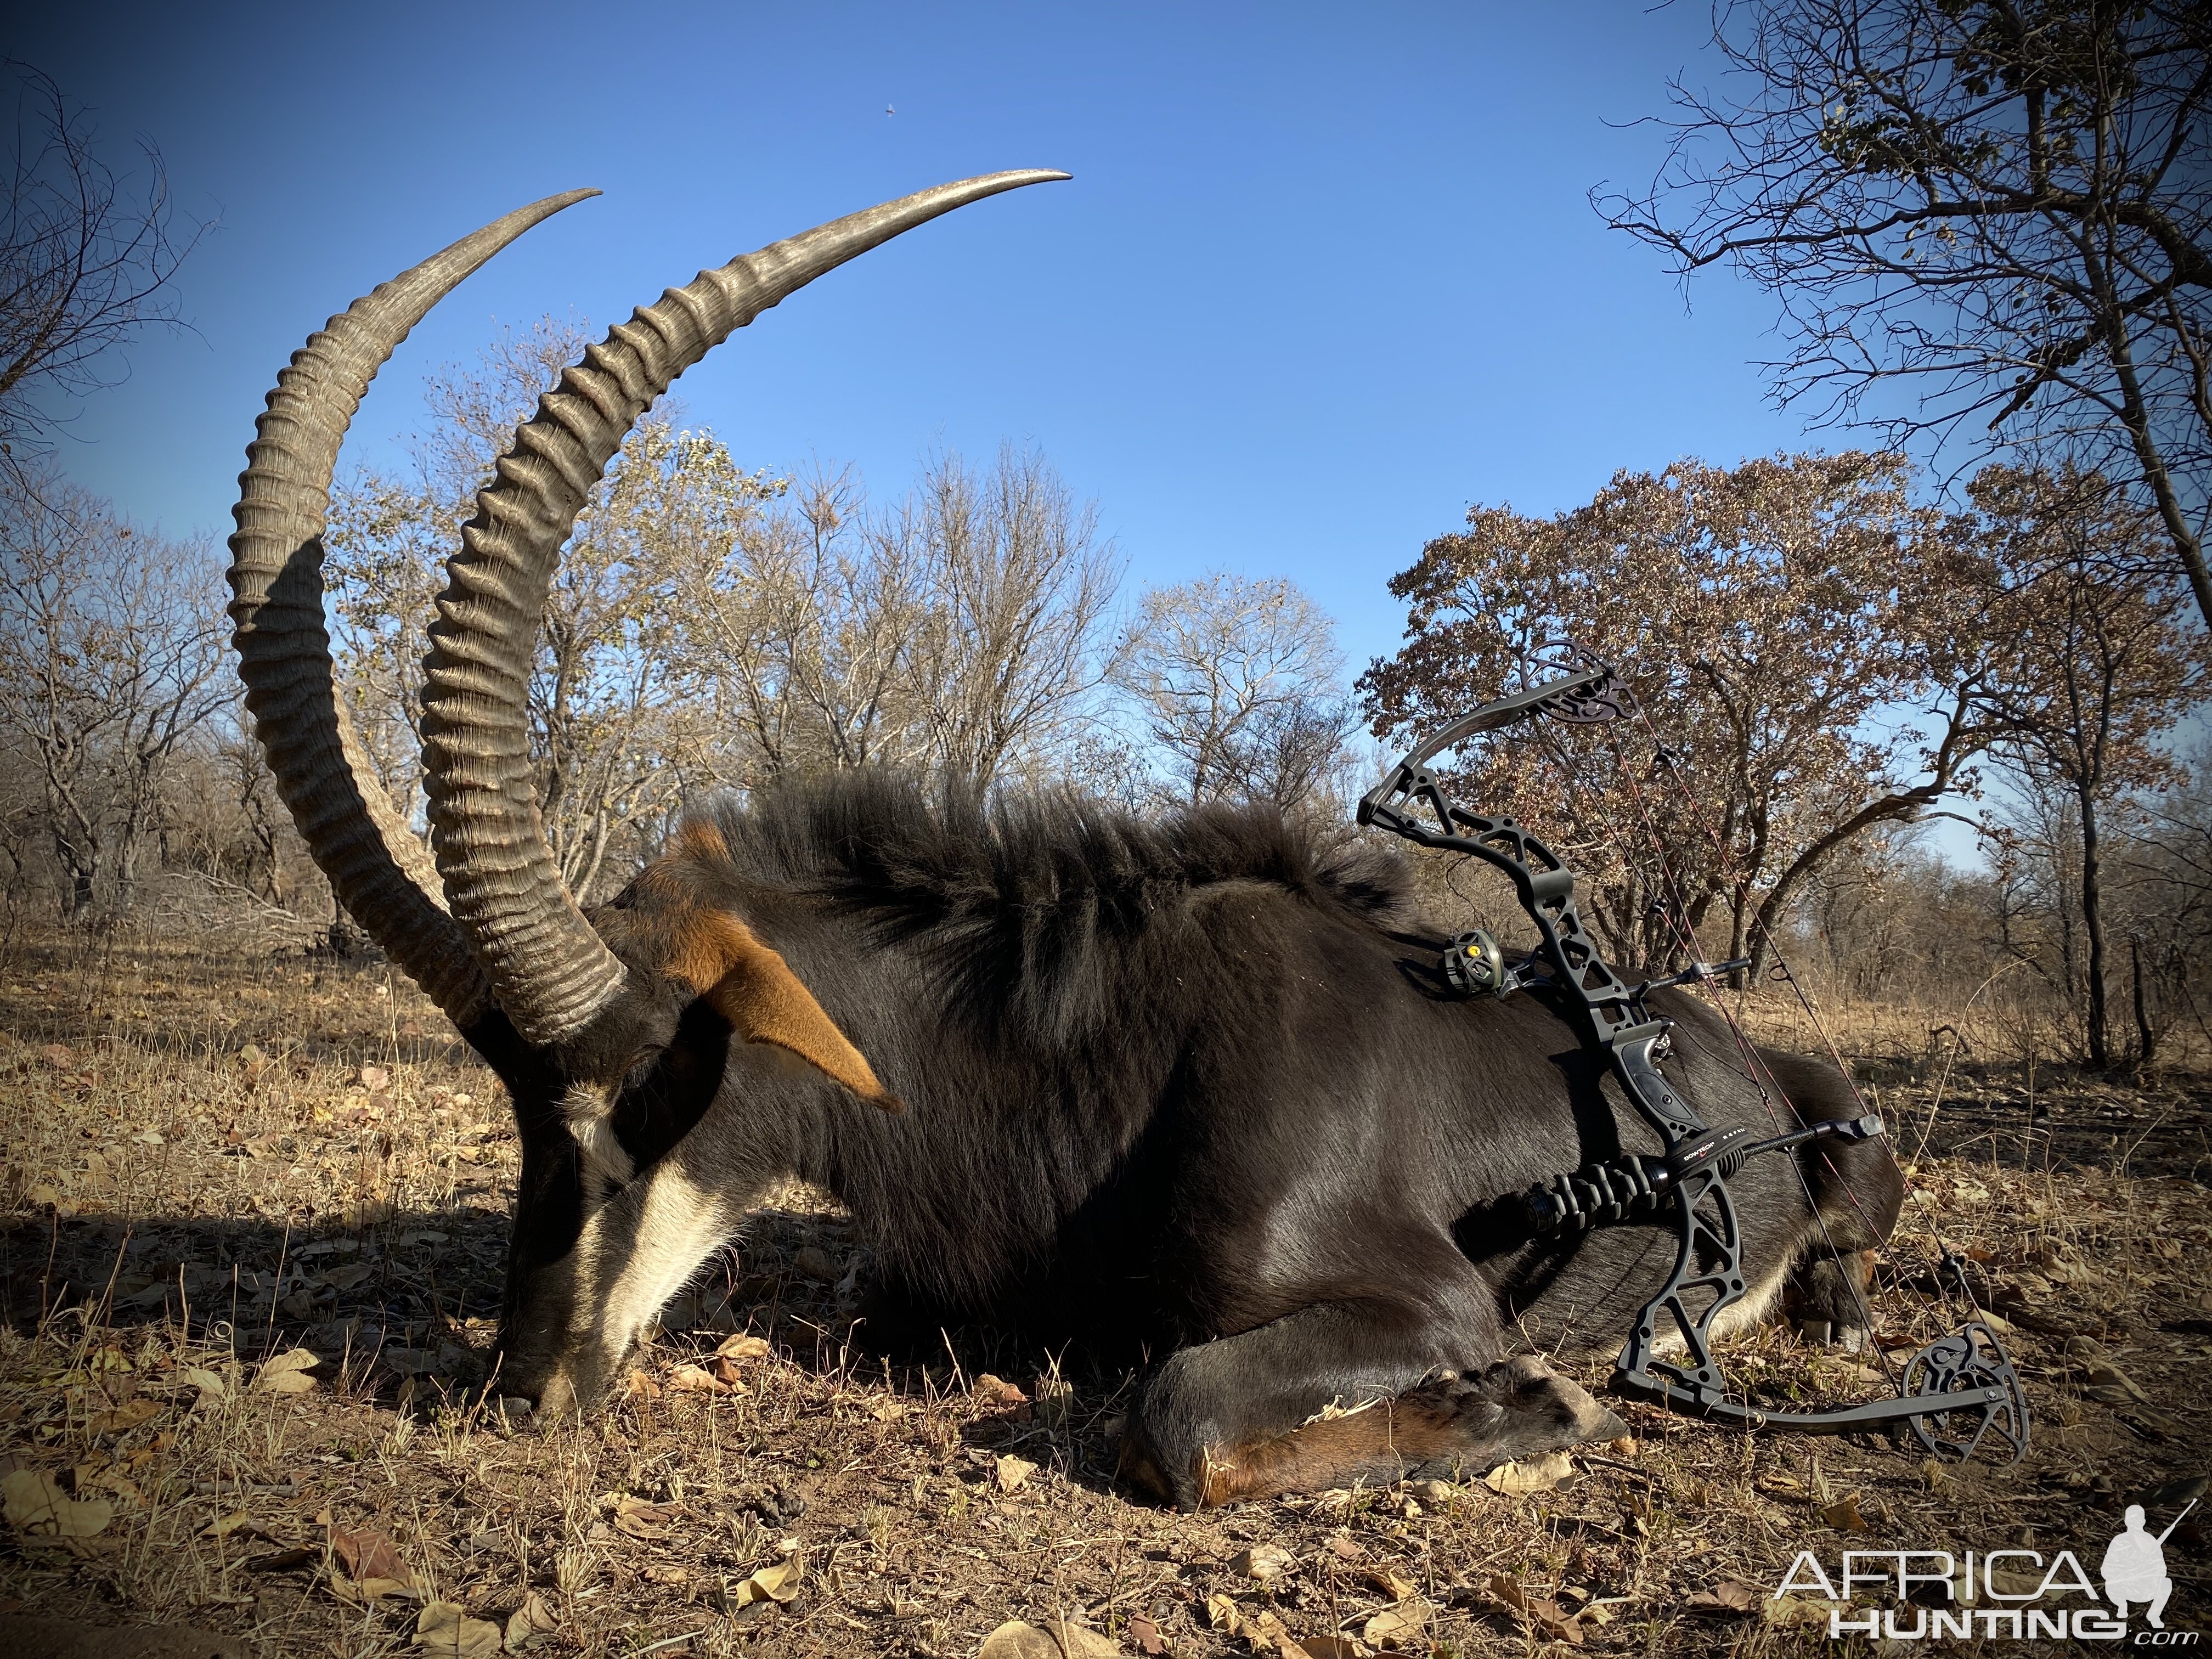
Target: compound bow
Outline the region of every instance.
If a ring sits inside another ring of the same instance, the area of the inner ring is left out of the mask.
[[[1531,963],[1509,968],[1491,936],[1478,931],[1455,938],[1443,954],[1446,981],[1462,994],[1504,995],[1519,988],[1544,987],[1578,1012],[1584,1038],[1607,1062],[1634,1108],[1662,1139],[1662,1156],[1626,1155],[1553,1177],[1520,1200],[1532,1233],[1577,1231],[1670,1212],[1677,1234],[1677,1255],[1667,1280],[1642,1308],[1617,1360],[1617,1385],[1625,1392],[1676,1411],[1752,1427],[1836,1433],[1903,1423],[1931,1455],[1963,1461],[1993,1435],[2019,1461],[2029,1443],[2030,1414],[2019,1377],[1994,1329],[1978,1318],[1917,1352],[1902,1370],[1899,1398],[1807,1411],[1770,1411],[1730,1396],[1727,1377],[1711,1347],[1715,1320],[1745,1294],[1739,1227],[1727,1180],[1749,1159],[1825,1139],[1859,1142],[1885,1134],[1879,1115],[1817,1122],[1760,1140],[1744,1127],[1711,1130],[1666,1080],[1657,1063],[1668,1052],[1670,1021],[1652,1016],[1645,1000],[1656,988],[1701,981],[1749,965],[1749,960],[1692,964],[1683,973],[1631,985],[1605,963],[1576,908],[1573,874],[1550,848],[1510,817],[1480,815],[1456,805],[1427,763],[1469,738],[1541,718],[1575,725],[1614,720],[1628,711],[1629,689],[1610,665],[1569,646],[1570,672],[1480,707],[1413,749],[1360,804],[1357,821],[1395,833],[1421,846],[1469,854],[1506,873],[1540,936],[1549,975]],[[1663,1314],[1685,1346],[1680,1364],[1656,1356]],[[1944,1266],[1964,1279],[1956,1257],[1942,1249]]]

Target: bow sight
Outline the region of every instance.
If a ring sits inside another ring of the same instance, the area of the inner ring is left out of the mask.
[[[1558,854],[1510,817],[1479,815],[1454,804],[1427,763],[1467,739],[1540,718],[1577,725],[1620,720],[1629,709],[1629,689],[1609,665],[1572,646],[1563,647],[1569,672],[1479,708],[1413,750],[1358,805],[1358,823],[1389,830],[1421,846],[1473,855],[1506,874],[1540,936],[1546,974],[1530,963],[1508,967],[1495,941],[1480,930],[1455,938],[1443,954],[1444,977],[1461,994],[1503,994],[1539,986],[1579,1015],[1583,1036],[1610,1067],[1632,1104],[1662,1139],[1662,1156],[1626,1155],[1552,1178],[1520,1200],[1532,1233],[1559,1232],[1671,1214],[1677,1234],[1676,1260],[1666,1281],[1642,1308],[1616,1361],[1620,1389],[1673,1410],[1752,1427],[1836,1433],[1903,1423],[1931,1455],[1965,1460],[1993,1434],[2017,1462],[2027,1447],[2031,1421],[2021,1382],[1995,1331],[1978,1318],[1917,1352],[1903,1369],[1899,1398],[1802,1412],[1769,1411],[1729,1395],[1727,1377],[1711,1346],[1715,1321],[1746,1294],[1736,1213],[1726,1180],[1751,1158],[1826,1139],[1858,1142],[1885,1133],[1879,1115],[1815,1122],[1758,1141],[1747,1128],[1710,1129],[1659,1071],[1671,1022],[1651,1015],[1645,999],[1661,987],[1696,982],[1750,965],[1749,960],[1694,964],[1682,973],[1630,986],[1601,957],[1574,904],[1574,878]],[[1665,1315],[1686,1350],[1680,1364],[1656,1356]]]

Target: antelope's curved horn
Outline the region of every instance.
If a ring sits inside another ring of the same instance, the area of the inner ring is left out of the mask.
[[[954,182],[840,219],[707,271],[615,327],[542,400],[479,496],[430,629],[422,721],[433,846],[454,919],[474,943],[502,1007],[526,1041],[549,1045],[579,1033],[620,989],[626,973],[566,890],[538,814],[529,750],[526,696],[536,639],[560,550],[588,495],[635,422],[677,378],[738,328],[824,272],[911,228],[981,198],[1068,174],[1027,169]]]
[[[335,686],[321,580],[329,489],[341,442],[370,380],[413,327],[452,289],[523,232],[598,191],[584,189],[547,198],[507,215],[374,289],[311,336],[279,376],[246,454],[228,575],[234,597],[229,607],[247,703],[281,796],[307,846],[346,910],[464,1030],[491,1008],[491,984],[446,908],[427,849],[398,815],[366,759]]]

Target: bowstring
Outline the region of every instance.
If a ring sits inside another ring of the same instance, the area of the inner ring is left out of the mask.
[[[1659,908],[1680,945],[1697,961],[1705,960],[1680,876],[1669,857],[1650,808],[1617,742],[1609,736],[1607,740],[1659,868]],[[1771,1130],[1778,1134],[1784,1127],[1773,1098],[1778,1095],[1799,1127],[1805,1121],[1729,1006],[1705,981],[1700,981],[1707,1000],[1724,1022],[1737,1048],[1743,1073],[1757,1091]],[[1793,1157],[1790,1161],[1825,1249],[1840,1268],[1843,1257],[1801,1164]],[[1903,1391],[1887,1355],[1875,1341],[1875,1355],[1886,1379]],[[1627,841],[1611,810],[1603,812],[1607,830],[1618,844]],[[1848,1182],[1829,1165],[1856,1207],[1859,1207]],[[1571,780],[1573,769],[1563,766],[1563,773]],[[1564,761],[1555,749],[1552,750],[1555,763]]]
[[[1711,824],[1698,799],[1656,732],[1642,702],[1632,696],[1628,698],[1636,719],[1655,750],[1655,766],[1663,767],[1721,864],[1723,875],[1747,895],[1732,854]],[[1928,1238],[1936,1245],[1939,1258],[1935,1277],[1938,1300],[1948,1318],[1951,1303],[1944,1276],[1945,1267],[1955,1275],[1967,1299],[1970,1315],[1980,1311],[1965,1273],[1963,1261],[1948,1244],[1917,1187],[1905,1172],[1885,1133],[1883,1152],[1896,1170]],[[1863,1116],[1868,1109],[1856,1081],[1817,1008],[1789,961],[1771,927],[1753,910],[1753,923],[1844,1082],[1856,1107]],[[1872,1236],[1880,1237],[1850,1182],[1838,1169],[1826,1150],[1816,1146],[1816,1154],[1838,1182]],[[1623,762],[1621,770],[1641,808],[1641,794],[1635,788],[1633,775]],[[1734,1030],[1735,1020],[1716,995],[1711,999]],[[1887,1371],[1887,1358],[1878,1340],[1875,1345]],[[1916,1285],[1911,1286],[1926,1307],[1927,1299]]]
[[[1607,737],[1619,772],[1631,782],[1631,795],[1656,860],[1660,875],[1658,908],[1693,960],[1704,960],[1680,880],[1616,741]],[[1781,1133],[1781,1122],[1767,1086],[1770,1080],[1802,1127],[1803,1120],[1771,1073],[1762,1080],[1763,1066],[1754,1048],[1726,1005],[1709,992],[1708,999],[1726,1024],[1738,1048],[1743,1073],[1757,1091],[1771,1131]],[[1842,1257],[1802,1167],[1793,1157],[1790,1162],[1828,1254],[1840,1265]],[[1575,771],[1547,729],[1538,726],[1539,743],[1559,770],[1571,795],[1584,793],[1574,781]],[[1629,842],[1610,806],[1601,805],[1590,816],[1602,817],[1604,832],[1616,847]],[[1874,1345],[1885,1373],[1894,1387],[1898,1385],[1878,1342]],[[1586,792],[1595,802],[1604,802],[1603,790]]]
[[[1617,741],[1611,742],[1614,757],[1662,874],[1662,908],[1681,945],[1696,962],[1706,961],[1682,886],[1650,809]],[[1743,1073],[1757,1091],[1772,1132],[1782,1133],[1782,1121],[1773,1099],[1778,1095],[1799,1127],[1806,1120],[1747,1034],[1736,1014],[1707,978],[1693,981],[1725,1024],[1738,1050]],[[1825,1249],[1840,1269],[1844,1254],[1837,1243],[1802,1164],[1794,1156],[1789,1160]],[[1871,1234],[1877,1234],[1850,1182],[1817,1145],[1813,1149],[1839,1184]],[[1873,1341],[1874,1353],[1886,1379],[1901,1390],[1901,1382],[1880,1341]],[[1853,1098],[1863,1116],[1865,1105],[1853,1091]]]

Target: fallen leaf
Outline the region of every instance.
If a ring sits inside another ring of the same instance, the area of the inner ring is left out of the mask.
[[[1417,1588],[1415,1583],[1394,1570],[1386,1567],[1371,1571],[1366,1576],[1366,1581],[1395,1601],[1402,1601],[1414,1595]]]
[[[810,1245],[802,1248],[794,1255],[792,1264],[793,1270],[803,1277],[818,1282],[831,1282],[838,1278],[838,1268],[828,1254],[817,1246]]]
[[[2087,1372],[2088,1386],[2083,1390],[2087,1396],[2105,1403],[2119,1405],[2151,1403],[2148,1396],[2134,1380],[2115,1364],[2107,1360],[2090,1364]]]
[[[1494,1574],[1487,1580],[1485,1589],[1489,1599],[1498,1605],[1516,1613],[1526,1613],[1528,1600],[1517,1578],[1509,1574]]]
[[[196,1367],[184,1369],[178,1374],[179,1382],[195,1388],[198,1393],[191,1409],[198,1412],[222,1403],[228,1396],[228,1384],[220,1374],[212,1370]]]
[[[425,1605],[417,1619],[416,1644],[439,1659],[489,1659],[501,1651],[502,1638],[500,1627],[490,1621],[466,1617],[464,1607],[452,1602],[431,1601]]]
[[[125,1401],[112,1410],[96,1414],[88,1423],[88,1431],[94,1435],[120,1434],[139,1426],[160,1414],[161,1407],[159,1402],[145,1396],[138,1396]]]
[[[765,1339],[756,1334],[740,1334],[726,1337],[718,1346],[715,1352],[720,1358],[739,1362],[769,1357],[772,1352],[771,1344]]]
[[[1511,1498],[1552,1490],[1573,1474],[1573,1464],[1566,1454],[1554,1451],[1531,1462],[1508,1462],[1486,1473],[1483,1483],[1492,1490]]]
[[[1362,1629],[1363,1640],[1371,1644],[1382,1646],[1412,1643],[1432,1620],[1437,1610],[1425,1598],[1409,1595],[1370,1618]]]
[[[978,1659],[1062,1659],[1061,1650],[1045,1632],[1020,1620],[1008,1620],[988,1633],[979,1651]]]
[[[307,1373],[322,1363],[319,1355],[303,1347],[292,1349],[265,1362],[257,1372],[253,1386],[258,1391],[284,1395],[297,1395],[312,1391],[315,1386],[314,1379]]]
[[[1288,1550],[1274,1545],[1258,1545],[1241,1552],[1227,1563],[1227,1570],[1240,1576],[1264,1582],[1279,1576],[1295,1565],[1295,1558]]]
[[[1835,1529],[1849,1532],[1866,1532],[1868,1528],[1853,1497],[1848,1497],[1820,1508],[1819,1512],[1826,1523]]]
[[[1292,1637],[1279,1616],[1272,1611],[1262,1610],[1248,1626],[1248,1636],[1256,1648],[1262,1651],[1272,1650],[1284,1659],[1312,1659],[1305,1647]]]
[[[331,1527],[327,1534],[331,1547],[348,1577],[363,1588],[370,1581],[412,1584],[414,1575],[401,1558],[396,1543],[385,1533],[369,1528],[354,1531]]]
[[[1366,1553],[1363,1547],[1346,1534],[1340,1533],[1330,1537],[1325,1541],[1325,1547],[1345,1561],[1356,1562],[1364,1559]]]
[[[1457,1495],[1457,1488],[1449,1482],[1440,1480],[1430,1479],[1414,1482],[1409,1489],[1414,1496],[1426,1503],[1441,1505],[1448,1503]]]
[[[1739,1616],[1758,1612],[1763,1599],[1761,1591],[1740,1579],[1728,1578],[1718,1582],[1711,1589],[1695,1592],[1685,1598],[1683,1605],[1689,1611],[1719,1616]]]
[[[672,1391],[715,1394],[730,1392],[731,1384],[696,1364],[683,1364],[673,1368],[667,1378],[667,1386]]]
[[[1308,1659],[1369,1659],[1375,1650],[1364,1642],[1340,1635],[1300,1638],[1297,1645]]]
[[[374,1064],[362,1066],[357,1074],[357,1079],[363,1088],[372,1093],[383,1090],[389,1085],[391,1075],[386,1066]]]
[[[666,1538],[676,1512],[671,1506],[656,1505],[627,1492],[617,1496],[613,1504],[613,1523],[617,1529],[635,1538],[650,1541]]]
[[[106,1528],[113,1516],[113,1503],[103,1498],[71,1499],[51,1474],[19,1468],[0,1480],[0,1503],[4,1504],[5,1519],[17,1529],[29,1534],[82,1539],[95,1536]]]
[[[1065,1659],[1127,1659],[1118,1644],[1102,1633],[1066,1621],[1056,1616],[1047,1620],[1044,1633]]]
[[[1208,1595],[1205,1604],[1206,1623],[1210,1629],[1231,1636],[1240,1633],[1244,1623],[1241,1608],[1234,1601],[1225,1595],[1216,1593]]]
[[[509,1617],[506,1627],[503,1644],[507,1652],[513,1654],[520,1652],[557,1628],[557,1620],[549,1606],[535,1590],[528,1595],[521,1607]]]
[[[1142,1654],[1148,1656],[1161,1656],[1170,1652],[1170,1645],[1154,1620],[1144,1614],[1132,1615],[1128,1622],[1127,1632],[1130,1639]]]
[[[1516,1576],[1499,1573],[1490,1577],[1485,1589],[1488,1600],[1516,1615],[1540,1635],[1579,1645],[1583,1642],[1582,1616],[1571,1614],[1552,1600],[1529,1596]]]
[[[1024,1484],[1036,1471],[1038,1467],[1035,1462],[1009,1455],[999,1457],[996,1462],[996,1479],[1002,1491],[1012,1492]]]
[[[785,1561],[756,1571],[738,1585],[732,1599],[740,1607],[767,1600],[786,1606],[796,1598],[804,1576],[803,1557],[795,1553]]]
[[[201,1532],[200,1536],[221,1539],[243,1529],[249,1536],[267,1537],[266,1531],[252,1520],[248,1511],[239,1510],[220,1516],[211,1522]]]
[[[295,1571],[313,1566],[319,1559],[320,1552],[307,1548],[294,1548],[271,1553],[250,1559],[243,1564],[246,1571],[255,1573],[272,1573]]]

